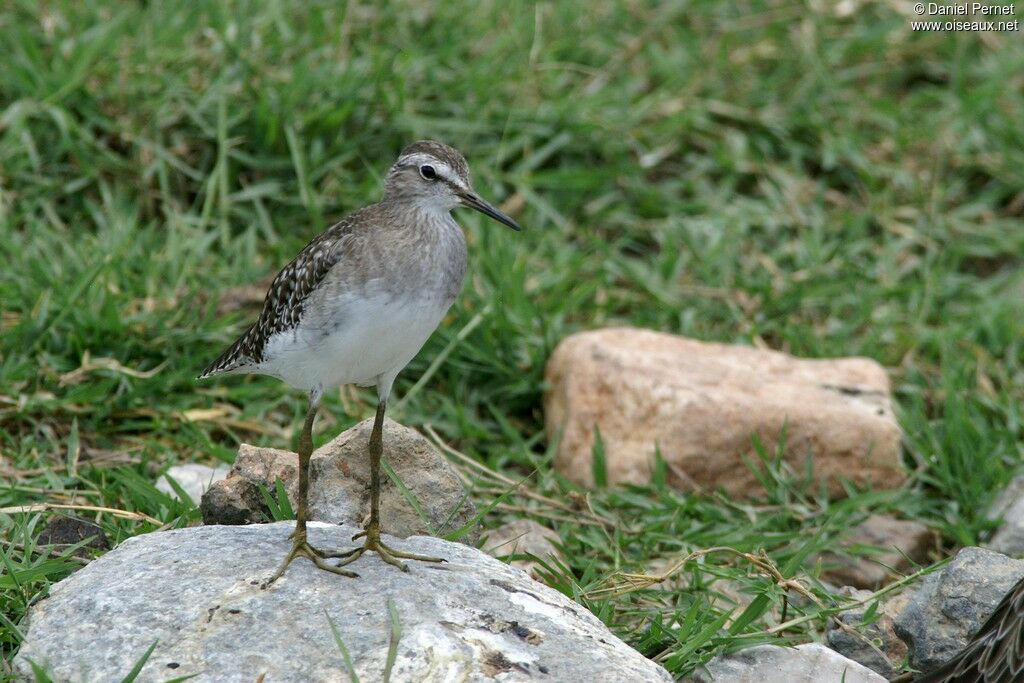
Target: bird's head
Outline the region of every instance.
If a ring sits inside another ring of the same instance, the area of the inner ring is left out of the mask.
[[[385,197],[411,202],[423,208],[444,211],[449,211],[460,206],[471,207],[517,231],[522,228],[511,218],[480,197],[472,187],[468,165],[463,155],[453,148],[435,141],[421,140],[406,147],[390,170],[385,181]]]

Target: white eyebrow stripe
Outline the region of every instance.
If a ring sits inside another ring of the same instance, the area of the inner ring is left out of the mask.
[[[463,181],[451,167],[442,162],[436,165],[435,168],[439,177],[460,189],[466,189]]]
[[[404,156],[399,159],[399,165],[414,165],[418,168],[424,164],[428,164],[434,168],[439,178],[443,179],[458,188],[464,190],[468,189],[466,184],[449,164],[431,155],[427,154],[418,153]]]
[[[466,191],[470,190],[468,182],[459,175],[457,171],[448,164],[444,162],[440,162],[436,168],[438,174],[442,179],[461,191]]]

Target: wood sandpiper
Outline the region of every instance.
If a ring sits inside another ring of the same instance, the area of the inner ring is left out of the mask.
[[[200,375],[200,379],[231,373],[270,375],[308,393],[309,405],[298,440],[299,485],[293,546],[268,584],[280,577],[296,557],[305,556],[321,569],[353,578],[358,575],[342,568],[372,549],[387,563],[408,571],[399,558],[429,562],[444,560],[392,550],[380,540],[379,499],[383,417],[395,376],[410,362],[446,314],[461,288],[467,268],[467,249],[463,233],[449,212],[460,206],[473,208],[517,231],[520,225],[476,194],[472,187],[467,162],[457,150],[435,141],[419,141],[405,148],[386,176],[383,199],[350,215],[317,236],[277,276],[270,286],[259,319]],[[306,534],[309,463],[312,452],[312,425],[325,390],[344,384],[377,387],[378,403],[369,445],[371,514],[363,531],[352,538],[366,537],[363,546],[347,551],[324,551],[309,545]]]

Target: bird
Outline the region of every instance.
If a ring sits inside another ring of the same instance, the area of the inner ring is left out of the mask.
[[[396,376],[417,354],[457,298],[468,268],[468,253],[464,233],[450,212],[459,207],[472,208],[518,232],[521,226],[474,191],[467,161],[458,150],[437,141],[421,140],[404,147],[386,175],[382,200],[352,213],[316,236],[272,281],[257,320],[199,375],[199,380],[227,374],[256,374],[274,377],[308,394],[308,407],[298,437],[299,482],[292,546],[266,586],[280,578],[295,558],[305,557],[320,569],[351,578],[359,575],[344,568],[370,550],[385,562],[407,572],[406,560],[443,563],[444,559],[406,553],[385,545],[380,538],[380,463],[383,451],[383,419]],[[376,389],[378,402],[367,450],[370,466],[370,516],[362,531],[352,539],[365,538],[363,545],[347,551],[325,550],[311,546],[307,537],[309,466],[312,449],[312,427],[325,391],[347,383]]]
[[[979,630],[962,650],[937,669],[913,679],[914,683],[1019,683],[1024,680],[1024,578],[1021,578],[1006,594]],[[910,680],[909,676],[895,680]]]

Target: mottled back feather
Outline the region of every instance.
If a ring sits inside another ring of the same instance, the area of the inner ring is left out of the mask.
[[[201,379],[263,362],[263,352],[268,339],[278,333],[293,329],[299,324],[305,300],[331,269],[344,255],[344,242],[359,222],[357,218],[361,211],[347,217],[313,239],[274,279],[267,293],[260,316],[224,353],[207,367],[199,377]]]

